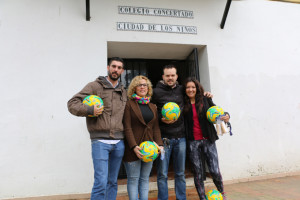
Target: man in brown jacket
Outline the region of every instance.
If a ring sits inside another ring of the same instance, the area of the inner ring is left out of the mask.
[[[91,195],[91,200],[111,200],[116,199],[117,193],[117,179],[124,152],[124,144],[123,139],[124,137],[122,120],[127,99],[127,94],[125,89],[118,80],[124,70],[124,63],[122,59],[114,56],[109,62],[108,67],[107,65],[108,76],[105,77],[101,76],[94,81],[89,83],[78,93],[71,98],[68,102],[68,109],[73,115],[86,117],[87,128],[90,134],[92,149],[92,154],[94,169],[94,183]],[[102,98],[104,105],[104,109],[96,106],[88,106],[82,103],[83,99],[89,95],[96,95]],[[88,115],[93,115],[97,117],[88,117]]]

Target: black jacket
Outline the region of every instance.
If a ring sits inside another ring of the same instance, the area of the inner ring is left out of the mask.
[[[206,113],[208,109],[212,106],[215,106],[211,98],[204,97],[203,100],[203,108],[200,114],[200,116],[198,115],[199,122],[201,127],[202,133],[204,137],[208,138],[211,142],[215,142],[218,138],[216,130],[214,127],[214,125],[207,120]],[[190,108],[187,114],[186,112],[184,116],[184,121],[185,129],[187,140],[194,140],[193,129],[194,123],[193,118],[193,114],[192,107],[190,104]]]
[[[183,117],[183,113],[181,113],[181,114],[178,120],[172,124],[167,124],[162,122],[161,120],[162,116],[161,111],[164,104],[168,102],[174,102],[178,104],[182,112],[183,108],[184,104],[183,99],[183,88],[181,85],[175,84],[177,85],[173,88],[167,85],[165,85],[163,81],[159,81],[161,82],[158,82],[155,89],[154,89],[152,98],[151,102],[152,102],[157,105],[157,109],[159,118],[159,123],[161,131],[161,134],[163,138],[178,138],[185,137],[184,121]]]

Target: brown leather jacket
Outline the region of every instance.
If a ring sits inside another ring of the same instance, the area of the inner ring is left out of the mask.
[[[86,117],[86,122],[88,130],[90,134],[91,139],[124,139],[123,129],[124,130],[122,122],[125,107],[127,99],[127,95],[125,90],[121,83],[114,89],[105,77],[101,76],[94,81],[89,83],[78,93],[71,98],[68,102],[68,108],[70,112],[74,115],[79,116]],[[93,106],[87,106],[82,103],[83,99],[89,95],[96,95],[103,99],[104,105],[104,109],[102,114],[97,117],[88,117],[88,115],[92,115],[94,110]]]
[[[144,120],[140,109],[138,103],[134,100],[129,100],[126,105],[124,115],[123,121],[125,134],[125,151],[123,159],[126,162],[130,162],[138,160],[138,158],[134,152],[132,148],[145,141],[155,141],[159,146],[163,146],[163,144],[159,127],[158,120],[157,109],[155,104],[149,103],[149,106],[154,115],[152,120],[146,124]]]

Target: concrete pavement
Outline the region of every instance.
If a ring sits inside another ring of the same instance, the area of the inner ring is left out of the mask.
[[[286,174],[277,175],[273,175],[265,177],[254,177],[247,179],[228,182],[225,181],[224,186],[227,197],[228,200],[300,200],[300,171],[295,173]],[[44,197],[17,198],[14,198],[14,200],[88,200],[91,194],[71,194],[69,195],[43,196]],[[198,200],[199,198],[193,183],[193,177],[188,175],[187,180],[187,200]],[[127,180],[123,179],[118,181],[119,187],[117,200],[129,200],[127,193],[126,184]],[[150,185],[149,200],[157,200],[157,195],[156,176],[152,176],[154,177],[150,177]],[[174,189],[174,180],[169,180],[169,200],[176,200]],[[210,178],[205,182],[206,190],[215,189],[215,187]],[[252,180],[256,179],[256,181]]]
[[[225,189],[227,196],[227,200],[300,200],[300,175],[295,176],[289,176],[285,177],[262,180],[231,184],[225,184]],[[199,199],[198,195],[194,187],[187,187],[187,200],[194,200]],[[153,190],[149,194],[149,200],[157,200],[157,191]],[[169,189],[169,200],[176,200],[174,189]],[[119,194],[117,200],[130,200],[125,192],[124,194]],[[211,189],[215,189],[214,185],[210,181],[206,185],[206,191]]]

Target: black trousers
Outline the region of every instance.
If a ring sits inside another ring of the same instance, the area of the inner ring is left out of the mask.
[[[205,139],[206,140],[198,140],[190,141],[188,142],[189,154],[190,161],[191,161],[194,173],[194,181],[200,200],[205,200],[205,186],[204,188],[205,171],[204,160],[206,161],[209,171],[213,179],[213,181],[217,188],[219,192],[223,193],[224,191],[223,183],[221,174],[219,169],[218,156],[217,152],[216,145],[215,143],[211,143],[210,141]]]

